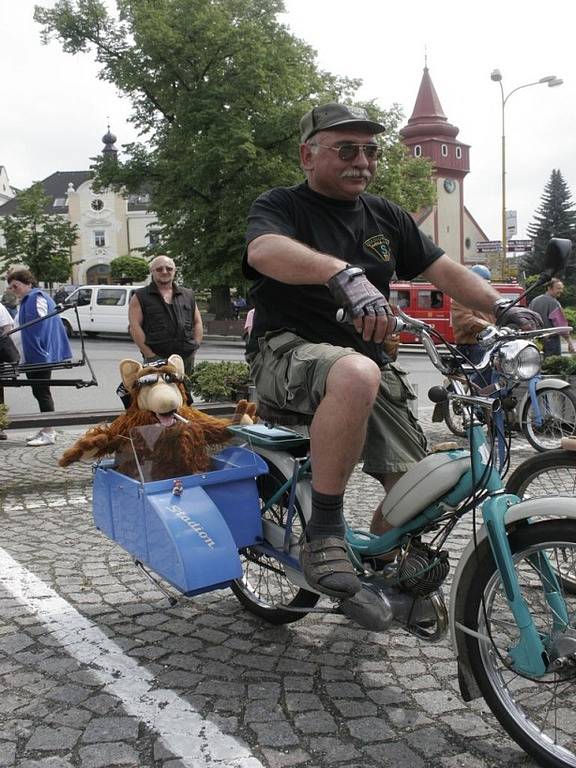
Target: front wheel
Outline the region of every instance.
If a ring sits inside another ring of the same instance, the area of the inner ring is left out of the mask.
[[[540,413],[539,419],[531,397],[527,398],[521,417],[521,428],[523,433],[532,446],[539,451],[543,451],[560,448],[562,437],[573,437],[576,433],[576,396],[570,388],[560,389],[543,386],[536,393],[536,399]]]
[[[519,643],[519,631],[506,599],[506,587],[496,566],[487,541],[482,542],[477,560],[477,570],[466,599],[465,626],[479,634],[465,636],[472,672],[486,702],[503,727],[516,742],[541,765],[550,768],[576,768],[576,597],[565,592],[557,576],[574,571],[576,564],[576,524],[570,520],[552,520],[522,527],[510,535],[510,546],[523,597],[532,616],[546,650],[547,671],[540,677],[529,676],[516,669],[509,651]]]
[[[299,587],[291,581],[286,569],[280,560],[270,555],[261,553],[256,547],[248,547],[239,553],[243,569],[243,577],[232,583],[231,588],[236,597],[247,610],[273,624],[279,625],[294,622],[304,617],[309,609],[313,608],[319,600],[319,595]],[[264,538],[276,547],[281,547],[285,531],[289,492],[285,492],[277,502],[262,513]],[[260,476],[257,481],[261,503],[270,498],[286,482],[286,478],[279,468],[268,461],[269,473]],[[300,504],[296,498],[291,540],[295,546],[299,540],[305,527],[305,518]]]
[[[448,399],[443,403],[444,411],[443,413],[445,422],[449,430],[456,436],[461,437],[465,437],[467,433],[464,424],[464,417],[469,418],[469,414],[464,410],[469,407],[464,405],[460,402]],[[454,389],[452,385],[448,385],[446,388],[448,392],[453,393]],[[468,386],[466,386],[466,394],[470,394]]]

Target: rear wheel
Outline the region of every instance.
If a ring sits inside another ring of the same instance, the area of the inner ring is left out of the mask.
[[[541,387],[536,394],[536,398],[542,419],[537,419],[537,414],[530,397],[527,398],[521,417],[521,424],[522,432],[533,447],[539,451],[543,451],[560,448],[562,437],[573,437],[576,433],[576,397],[570,388],[562,389],[557,389],[549,387]]]
[[[486,702],[501,724],[515,741],[541,765],[550,768],[575,768],[576,759],[576,597],[567,593],[554,577],[574,570],[576,563],[576,524],[568,520],[553,520],[522,527],[510,536],[510,544],[523,597],[545,646],[547,671],[539,678],[518,670],[510,652],[519,642],[520,634],[506,599],[506,587],[496,566],[487,541],[483,542],[477,560],[477,570],[466,599],[465,625],[479,635],[465,635],[472,671]],[[552,577],[547,575],[547,567],[552,569]]]
[[[237,598],[247,610],[273,624],[282,624],[294,622],[304,617],[309,609],[314,607],[319,600],[319,596],[292,583],[282,562],[271,555],[264,554],[254,547],[248,547],[239,553],[243,568],[243,577],[232,583],[231,588]],[[289,492],[285,492],[276,504],[261,513],[265,540],[276,546],[281,546],[285,531]],[[259,477],[257,481],[261,500],[269,499],[286,481],[284,474],[274,465],[268,462],[270,472]],[[296,547],[305,526],[305,519],[299,503],[296,499],[294,515],[292,522],[291,547]],[[297,552],[293,552],[293,556],[297,557]]]

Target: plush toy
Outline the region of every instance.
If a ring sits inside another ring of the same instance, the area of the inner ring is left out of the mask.
[[[131,396],[131,403],[126,412],[109,424],[100,425],[89,430],[70,448],[64,453],[59,462],[60,466],[65,467],[76,461],[91,461],[116,452],[118,470],[133,477],[140,477],[135,457],[137,451],[140,464],[147,463],[147,480],[156,480],[207,471],[210,467],[212,447],[224,444],[233,437],[228,428],[231,424],[254,423],[256,406],[244,400],[238,403],[232,419],[215,418],[185,404],[186,391],[183,385],[184,367],[181,356],[171,355],[165,363],[144,366],[133,360],[122,360],[119,366],[122,382]],[[154,432],[154,441],[148,441],[146,435]],[[138,427],[155,427],[150,430],[134,430]]]

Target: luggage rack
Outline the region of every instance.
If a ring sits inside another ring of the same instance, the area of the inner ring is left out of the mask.
[[[81,350],[81,357],[76,360],[66,360],[53,363],[39,363],[33,364],[0,362],[0,387],[24,387],[39,384],[47,384],[51,387],[56,386],[73,386],[79,389],[91,386],[97,386],[98,382],[86,352],[84,340],[76,305],[72,305],[75,311]],[[91,378],[87,379],[79,378],[54,378],[50,377],[29,379],[22,376],[29,372],[51,372],[55,370],[64,370],[84,366],[88,368]],[[56,309],[44,316],[31,321],[9,331],[6,335],[11,335],[22,329],[59,314],[65,310],[70,309],[70,305],[57,305]]]

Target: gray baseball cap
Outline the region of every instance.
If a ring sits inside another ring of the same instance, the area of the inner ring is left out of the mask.
[[[346,126],[363,128],[375,134],[385,132],[385,126],[375,121],[371,120],[366,110],[362,108],[334,103],[330,103],[312,109],[304,115],[300,122],[301,138],[301,143],[305,142],[317,132],[341,126]]]

